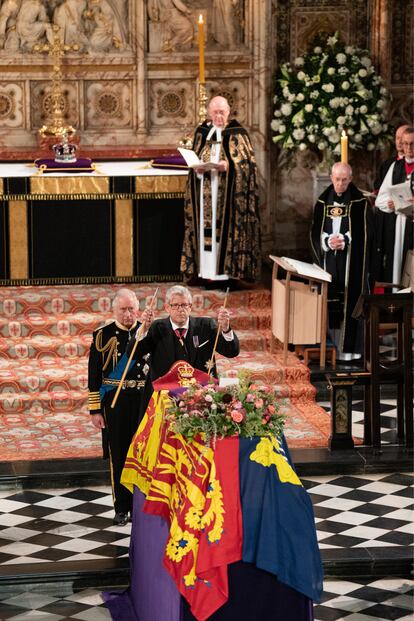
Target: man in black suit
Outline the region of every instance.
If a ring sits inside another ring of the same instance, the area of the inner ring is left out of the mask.
[[[218,326],[220,330],[216,348],[217,353],[229,358],[236,357],[240,350],[238,338],[230,326],[230,312],[222,306],[218,312],[217,321],[207,317],[196,317],[190,316],[192,305],[192,297],[190,291],[185,287],[177,285],[170,288],[166,294],[165,308],[169,317],[153,321],[153,311],[147,308],[143,315],[143,320],[147,326],[152,321],[149,331],[138,343],[134,357],[139,358],[146,354],[151,352],[151,364],[143,401],[146,407],[152,394],[152,382],[167,373],[174,362],[178,360],[186,360],[195,368],[206,372],[213,352]],[[215,364],[212,365],[211,374],[217,376]]]

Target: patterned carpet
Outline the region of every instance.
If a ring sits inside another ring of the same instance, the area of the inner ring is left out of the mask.
[[[0,292],[0,414],[3,431],[0,440],[0,449],[3,461],[55,458],[92,457],[101,455],[100,436],[91,426],[87,409],[87,357],[92,331],[111,319],[111,301],[119,285],[64,285],[56,287],[1,287]],[[228,303],[232,316],[232,325],[239,335],[242,350],[238,359],[217,361],[220,376],[234,376],[241,368],[250,370],[253,378],[263,380],[278,386],[287,414],[286,434],[291,447],[313,447],[326,446],[329,435],[329,414],[315,403],[315,389],[309,382],[309,370],[294,354],[290,353],[285,367],[280,351],[270,354],[271,334],[271,293],[264,288],[230,293]],[[193,287],[193,314],[215,316],[224,299],[224,292]],[[136,291],[142,309],[154,293],[155,284],[130,286]],[[169,285],[160,285],[157,302],[157,316],[164,316],[163,303],[165,292]]]

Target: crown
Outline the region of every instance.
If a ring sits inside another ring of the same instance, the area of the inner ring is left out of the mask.
[[[187,387],[193,383],[194,383],[193,374],[194,376],[194,368],[189,364],[184,362],[178,366],[177,365],[178,383],[182,386]]]
[[[55,158],[54,158],[56,162],[76,162],[76,156],[77,146],[74,144],[69,142],[66,134],[64,134],[62,138],[62,142],[51,146],[55,154]]]

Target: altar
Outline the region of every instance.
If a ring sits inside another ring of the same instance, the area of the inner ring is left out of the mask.
[[[180,260],[184,226],[183,203],[187,174],[186,170],[161,170],[151,167],[149,162],[136,161],[98,162],[93,172],[65,173],[60,172],[42,173],[32,164],[0,164],[0,284],[39,284],[68,283],[125,282],[163,280],[176,280],[180,274]]]

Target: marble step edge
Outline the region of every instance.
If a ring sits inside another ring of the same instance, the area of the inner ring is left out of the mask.
[[[105,586],[113,583],[113,578],[129,580],[129,560],[127,556],[117,559],[109,559],[82,561],[67,561],[12,565],[0,565],[0,584],[39,583],[74,580],[81,579],[85,586]],[[378,547],[368,548],[326,549],[321,551],[322,561],[325,578],[352,578],[398,576],[407,578],[412,577],[412,556],[405,546]]]

